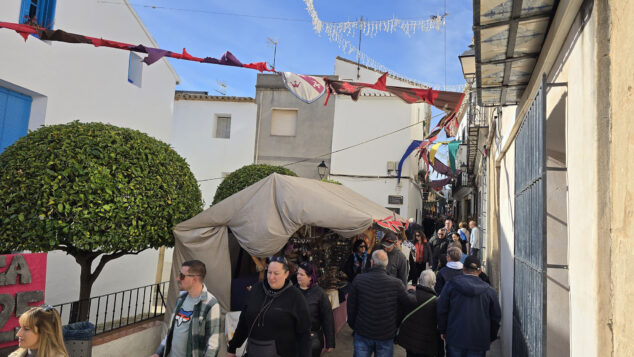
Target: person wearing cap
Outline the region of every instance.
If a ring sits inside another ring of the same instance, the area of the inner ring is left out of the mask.
[[[347,302],[347,323],[354,331],[354,357],[370,357],[374,353],[374,357],[393,357],[394,340],[400,319],[402,307],[410,306],[416,303],[416,297],[412,294],[408,294],[401,281],[387,274],[388,259],[387,252],[379,249],[373,252],[371,260],[372,268],[366,273],[358,275],[352,283]],[[400,251],[395,252],[402,257]]]
[[[446,283],[437,303],[437,309],[438,329],[446,344],[448,357],[471,356],[485,356],[492,342],[497,339],[501,318],[501,311],[497,296],[493,288],[479,278],[481,267],[478,257],[468,256],[465,260],[463,267],[464,274],[456,276]]]
[[[437,294],[441,294],[444,286],[447,282],[456,276],[463,274],[463,265],[460,261],[462,255],[462,251],[457,247],[450,247],[447,252],[447,262],[446,266],[442,268],[438,271],[436,279],[435,290]]]
[[[394,233],[389,231],[385,233],[381,243],[383,250],[387,253],[388,259],[388,264],[386,268],[387,274],[395,277],[402,281],[405,286],[407,286],[408,275],[409,271],[408,267],[408,263],[400,250],[396,248],[396,237]]]

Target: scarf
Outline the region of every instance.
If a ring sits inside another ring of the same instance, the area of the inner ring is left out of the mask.
[[[417,242],[415,246],[416,256],[416,260],[414,261],[418,264],[422,264],[423,262],[423,254],[424,246],[421,242]]]
[[[367,254],[365,251],[360,257],[358,253],[353,253],[354,259],[354,270],[355,274],[359,274],[360,273],[365,272],[365,270],[367,259]]]

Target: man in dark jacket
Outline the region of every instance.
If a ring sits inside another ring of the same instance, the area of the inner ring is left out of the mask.
[[[415,297],[409,295],[401,281],[387,274],[386,269],[388,262],[387,252],[377,249],[372,255],[372,267],[369,272],[357,276],[352,283],[352,287],[349,293],[347,303],[347,322],[354,331],[354,357],[371,357],[373,352],[375,357],[393,357],[393,342],[399,322],[399,306],[409,306],[415,303]]]
[[[409,270],[408,262],[402,253],[401,250],[396,248],[396,238],[395,234],[391,232],[387,232],[382,240],[381,244],[383,249],[387,254],[389,262],[386,268],[387,274],[395,277],[401,280],[406,287],[407,285]]]
[[[436,272],[438,265],[439,257],[446,254],[447,249],[449,242],[450,244],[449,240],[446,236],[446,228],[440,228],[430,242],[430,247],[432,251],[432,269]]]
[[[501,317],[501,309],[495,291],[486,283],[479,278],[480,268],[480,261],[475,256],[467,256],[463,269],[464,275],[456,276],[446,284],[438,300],[437,308],[438,328],[447,345],[447,357],[467,355],[471,356],[485,356],[492,342],[497,338]]]
[[[447,265],[439,270],[437,274],[435,288],[436,293],[440,295],[442,292],[444,285],[455,276],[463,274],[463,265],[460,260],[462,253],[461,249],[456,247],[450,247],[447,252]]]

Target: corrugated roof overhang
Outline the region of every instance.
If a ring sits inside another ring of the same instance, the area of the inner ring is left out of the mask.
[[[474,0],[473,5],[476,64],[476,79],[479,105],[487,107],[517,105],[529,81],[557,6],[558,0]]]

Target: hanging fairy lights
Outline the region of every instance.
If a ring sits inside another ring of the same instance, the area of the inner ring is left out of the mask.
[[[314,30],[319,36],[323,31],[328,37],[329,41],[336,42],[341,51],[348,55],[355,55],[362,64],[382,72],[388,72],[392,75],[417,84],[423,87],[443,87],[449,91],[462,91],[465,85],[444,86],[440,86],[411,79],[404,75],[390,69],[372,58],[350,42],[346,37],[354,34],[360,30],[366,36],[374,37],[380,32],[394,33],[397,29],[403,31],[408,37],[414,34],[418,31],[424,31],[439,30],[445,23],[446,14],[434,16],[428,19],[422,20],[405,20],[393,18],[388,20],[368,21],[326,22],[321,21],[314,7],[313,0],[303,0],[306,5],[306,9],[311,17]]]

